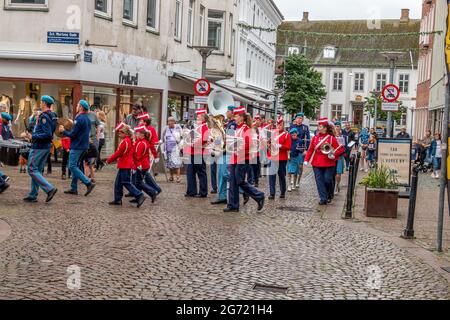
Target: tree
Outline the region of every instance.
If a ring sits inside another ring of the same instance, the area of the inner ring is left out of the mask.
[[[375,103],[376,99],[378,100],[377,105],[378,112],[377,121],[387,121],[388,116],[387,112],[382,110],[382,103],[384,102],[382,96],[378,94],[378,97],[374,94],[373,93],[371,97],[366,97],[365,100],[365,108],[366,112],[369,112],[371,117],[374,118],[375,116]],[[400,104],[398,112],[394,112],[392,113],[394,122],[395,121],[400,121],[402,117],[403,114],[407,113],[407,108],[402,105],[404,104],[400,101],[395,102]]]
[[[315,118],[317,108],[320,108],[322,101],[326,96],[325,86],[322,83],[322,77],[321,73],[314,70],[312,64],[308,58],[303,55],[294,54],[286,58],[284,64],[279,68],[284,68],[284,74],[278,77],[276,83],[278,88],[283,90],[281,99],[286,111],[291,114],[295,114],[302,111],[302,103],[303,105],[303,111],[308,118]]]

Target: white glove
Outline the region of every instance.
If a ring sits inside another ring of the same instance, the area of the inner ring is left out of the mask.
[[[141,171],[142,170],[142,166],[139,166],[137,169]]]
[[[281,144],[277,144],[276,147],[278,149],[279,149],[283,146]]]
[[[154,160],[155,164],[158,164],[160,160],[160,158],[157,158]]]
[[[305,161],[304,164],[304,166],[308,166],[309,164],[309,163]]]

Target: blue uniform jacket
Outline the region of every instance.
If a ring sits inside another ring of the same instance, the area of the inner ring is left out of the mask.
[[[50,111],[42,113],[39,117],[38,122],[33,130],[32,137],[32,149],[47,149],[51,148],[51,145],[53,138],[54,133],[56,129],[58,119],[56,114]]]
[[[71,132],[64,130],[63,135],[71,139],[71,149],[76,150],[89,150],[89,140],[91,127],[91,123],[86,113],[81,113],[75,118],[74,125]]]
[[[226,126],[226,133],[229,135],[234,135],[235,130],[236,132],[237,127],[237,123],[233,120],[232,120],[228,122]]]
[[[300,155],[300,151],[299,148],[303,148],[302,143],[299,139],[296,140],[292,139],[290,154],[291,158],[295,158]]]
[[[308,126],[303,124],[299,126],[295,124],[291,124],[289,131],[290,130],[295,129],[299,132],[298,133],[300,148],[305,150],[306,151],[308,150],[310,145],[311,141],[310,131]]]
[[[0,129],[1,135],[3,140],[9,140],[13,139],[13,135],[11,129],[9,125],[2,123],[0,125]]]

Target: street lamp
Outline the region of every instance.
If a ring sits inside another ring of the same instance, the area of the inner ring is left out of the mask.
[[[394,84],[395,63],[405,54],[402,52],[382,52],[381,55],[386,58],[386,59],[389,63],[390,67],[390,84]],[[392,138],[394,135],[392,115],[391,111],[388,112],[387,127],[387,134],[388,138]]]
[[[202,57],[202,68],[201,77],[204,78],[206,77],[206,71],[207,59],[213,52],[214,51],[219,49],[217,47],[207,46],[194,46],[193,48],[197,50],[200,54]]]
[[[375,109],[374,118],[374,126],[375,130],[377,130],[377,126],[378,112],[378,100],[380,96],[381,92],[375,90],[370,92],[374,97],[375,95],[375,101],[374,105]]]

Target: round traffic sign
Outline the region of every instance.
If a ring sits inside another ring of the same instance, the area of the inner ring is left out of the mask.
[[[390,102],[395,102],[399,99],[400,95],[400,91],[399,87],[394,84],[389,84],[385,86],[382,91],[382,95],[385,101]]]
[[[205,96],[209,94],[211,91],[211,83],[206,79],[200,79],[195,82],[194,89],[197,95],[201,96]]]

